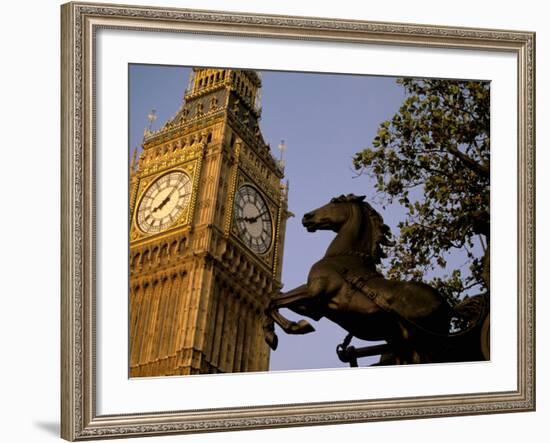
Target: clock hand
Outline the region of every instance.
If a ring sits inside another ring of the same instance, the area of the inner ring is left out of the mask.
[[[167,198],[170,199],[173,194],[177,189],[177,187],[175,186],[170,193],[169,193]]]
[[[167,202],[170,200],[173,194],[179,188],[175,187],[174,187],[171,192],[170,192],[165,200]],[[183,194],[180,194],[178,198],[182,198],[187,196],[192,192],[190,191],[187,192]],[[162,202],[165,204],[167,203]]]
[[[153,213],[161,209],[167,204],[170,199],[170,198],[168,195],[157,207],[152,210],[152,214]]]
[[[252,217],[248,218],[248,222],[253,223],[254,223],[262,216],[268,212],[266,211],[263,212],[254,217]]]
[[[248,217],[245,216],[236,218],[237,221],[244,221],[248,223],[254,223],[263,215],[267,213],[267,211],[264,211],[256,216]]]
[[[256,217],[249,217],[243,216],[245,217],[237,217],[236,220],[239,221],[244,221],[248,223],[253,223],[255,221]]]
[[[171,197],[173,194],[177,189],[178,188],[174,188],[162,202],[155,208],[150,212],[153,213],[161,209],[170,201]],[[189,192],[186,193],[181,196],[181,197],[185,197],[191,193]]]

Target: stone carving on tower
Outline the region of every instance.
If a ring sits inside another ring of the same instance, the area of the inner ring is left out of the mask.
[[[260,131],[259,122],[261,111],[259,100],[261,81],[259,74],[250,70],[206,69],[193,68],[180,111],[158,131],[146,130],[140,156],[132,162],[130,178],[130,342],[129,371],[131,377],[234,372],[268,370],[269,353],[262,328],[265,310],[272,294],[280,289],[280,284],[285,225],[287,217],[287,186],[282,184],[283,170],[281,163],[275,160]]]

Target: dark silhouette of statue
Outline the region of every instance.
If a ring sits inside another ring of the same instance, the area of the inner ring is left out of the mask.
[[[360,196],[350,195],[332,198],[330,203],[304,215],[302,222],[307,231],[331,230],[337,233],[323,257],[311,267],[306,284],[287,292],[274,295],[266,312],[265,332],[267,343],[275,350],[277,346],[277,338],[274,331],[274,321],[288,334],[304,334],[315,330],[305,319],[295,323],[283,317],[277,310],[284,307],[315,320],[325,317],[339,325],[349,333],[337,352],[343,361],[356,361],[356,356],[381,354],[380,364],[401,364],[489,360],[488,294],[471,297],[453,308],[441,294],[430,286],[421,282],[392,280],[387,279],[376,269],[384,255],[381,245],[390,245],[390,231],[380,215]],[[387,344],[370,349],[363,348],[363,354],[351,355],[348,347],[352,337],[370,341],[384,340]],[[453,319],[461,319],[464,329],[451,332]]]

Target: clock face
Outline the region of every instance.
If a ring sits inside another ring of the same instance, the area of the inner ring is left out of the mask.
[[[251,186],[245,185],[238,189],[235,199],[234,222],[238,230],[238,234],[240,238],[245,244],[249,248],[255,253],[262,254],[268,251],[271,245],[272,240],[273,226],[270,212],[263,198],[257,190]]]
[[[137,223],[140,229],[146,233],[158,233],[168,228],[174,224],[188,205],[191,197],[192,185],[189,175],[181,171],[175,171],[162,176],[150,185],[143,196],[139,205],[137,213]]]

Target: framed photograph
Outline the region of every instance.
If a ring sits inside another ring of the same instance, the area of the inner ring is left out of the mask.
[[[266,428],[535,410],[535,183],[534,32],[511,31],[68,2],[62,9],[62,437],[68,440]]]

